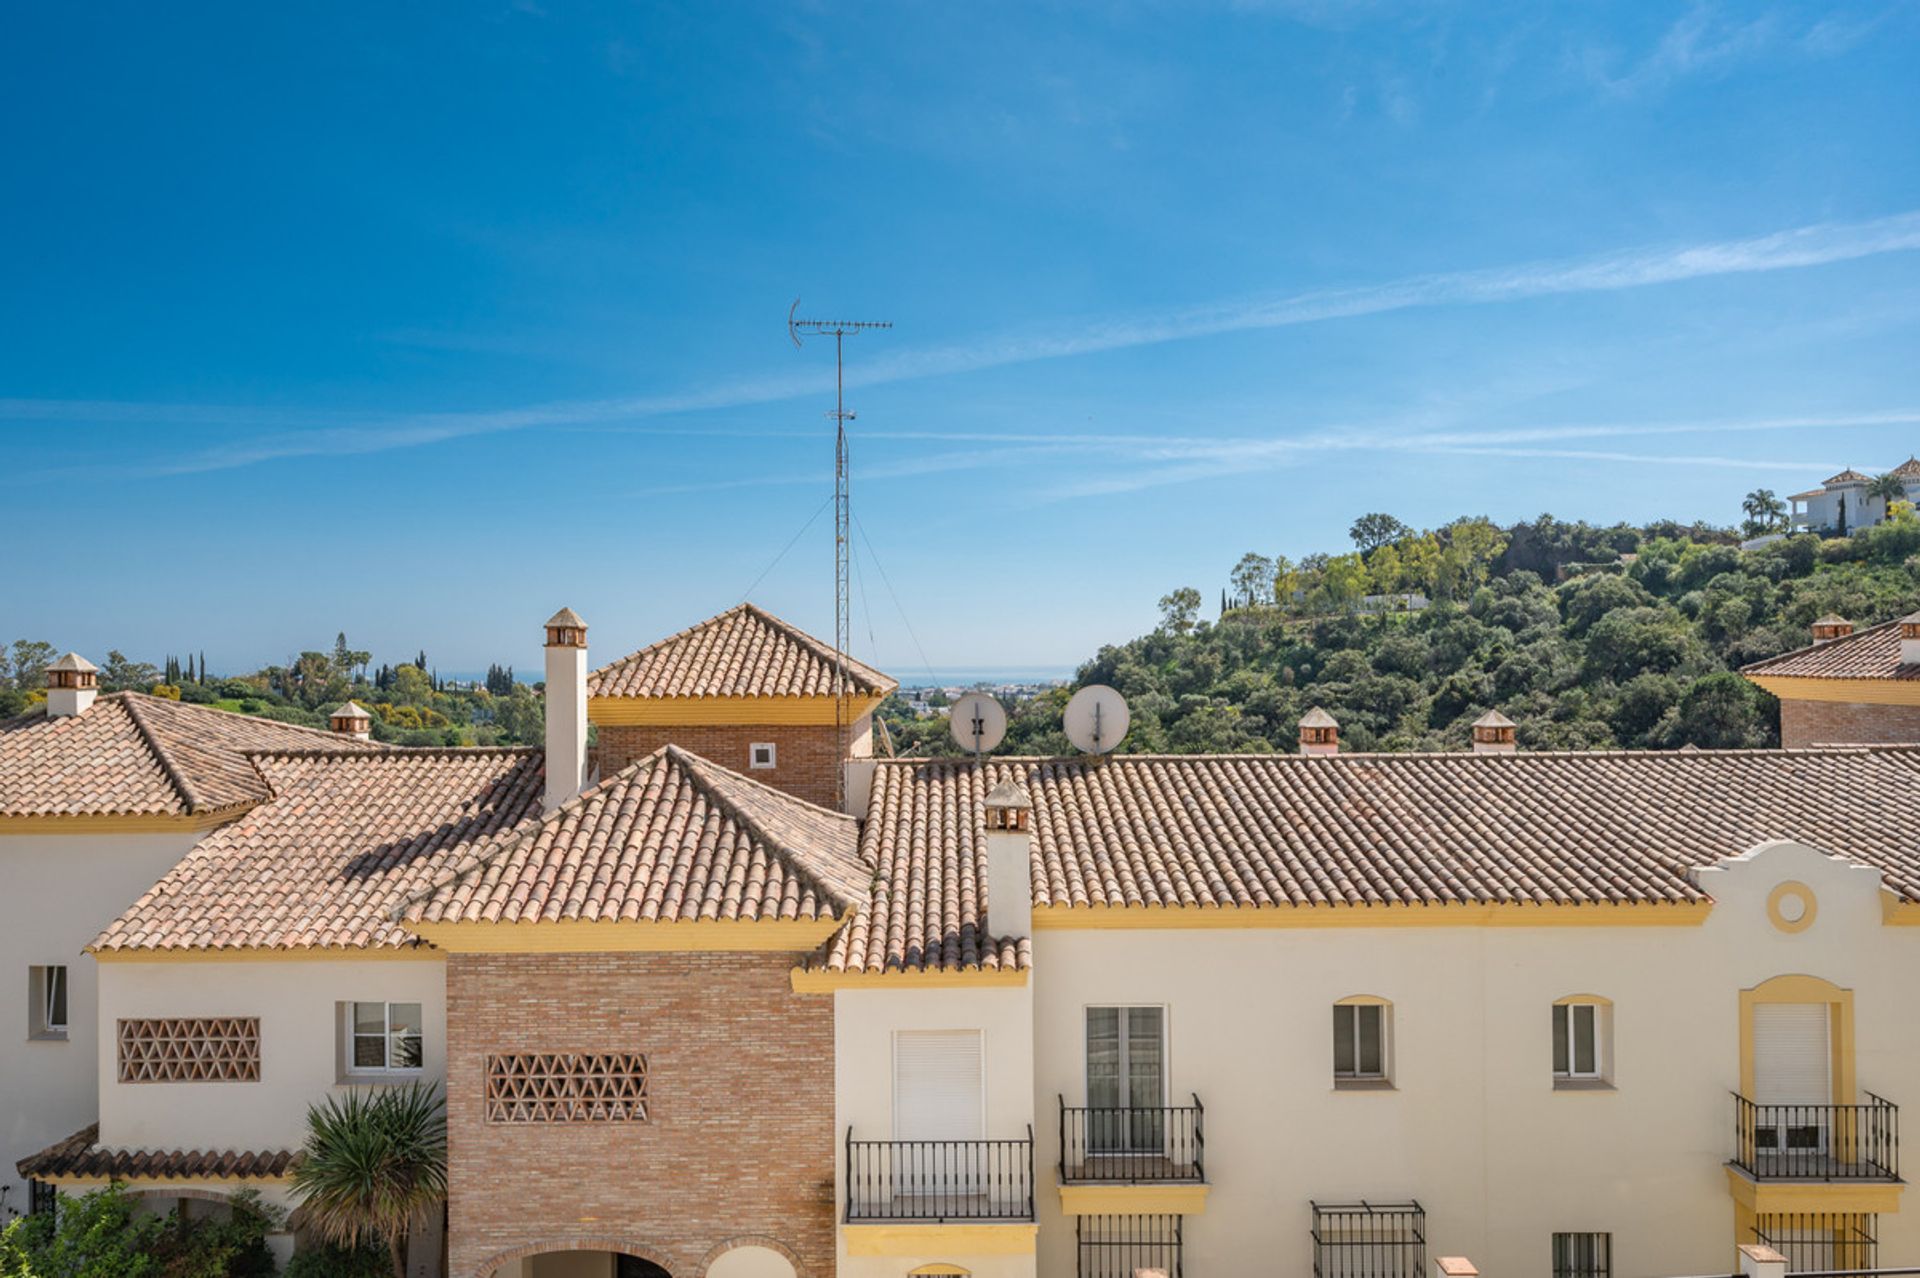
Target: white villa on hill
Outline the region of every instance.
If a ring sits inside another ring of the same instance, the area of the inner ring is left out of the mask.
[[[1824,481],[1821,487],[1789,495],[1790,527],[1795,531],[1850,532],[1875,526],[1887,517],[1886,499],[1869,495],[1868,488],[1875,478],[1849,467]],[[1889,473],[1902,481],[1905,487],[1905,500],[1913,503],[1920,494],[1920,458],[1911,457]]]

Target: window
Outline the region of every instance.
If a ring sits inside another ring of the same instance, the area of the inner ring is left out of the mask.
[[[62,965],[30,966],[29,973],[29,1037],[38,1040],[65,1040],[68,1036],[68,968]]]
[[[1346,1001],[1333,1006],[1334,1045],[1334,1075],[1337,1082],[1385,1082],[1388,1077],[1387,1061],[1388,1005],[1378,1001]]]
[[[1087,1147],[1092,1154],[1161,1150],[1164,1142],[1165,1050],[1165,1009],[1155,1006],[1089,1007],[1086,1012]]]
[[[1552,1278],[1611,1278],[1611,1235],[1607,1233],[1554,1233],[1552,1237]]]
[[[343,1005],[345,1010],[348,1046],[347,1060],[349,1073],[379,1073],[417,1071],[423,1066],[422,1005],[418,1003],[354,1002]]]
[[[1604,1000],[1584,997],[1561,1000],[1552,1007],[1552,1030],[1553,1042],[1552,1071],[1555,1084],[1579,1085],[1603,1082],[1607,1076],[1607,1045],[1610,1007]]]
[[[1358,1202],[1328,1203],[1312,1201],[1313,1274],[1318,1278],[1426,1278],[1425,1220],[1423,1207],[1416,1201],[1395,1203],[1362,1200]]]
[[[53,1215],[57,1212],[58,1194],[57,1188],[53,1183],[29,1178],[28,1185],[29,1215]]]
[[[777,766],[777,752],[775,743],[755,743],[750,746],[750,767],[757,770],[772,769]]]

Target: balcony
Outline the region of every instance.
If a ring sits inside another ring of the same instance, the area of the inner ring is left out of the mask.
[[[1139,1214],[1193,1215],[1204,1211],[1208,1189],[1205,1171],[1204,1107],[1196,1094],[1189,1105],[1152,1107],[1070,1107],[1059,1097],[1060,1156],[1058,1175],[1063,1212],[1076,1215]]]
[[[1031,1126],[1024,1139],[929,1141],[857,1141],[849,1127],[846,1139],[845,1222],[849,1225],[890,1224],[996,1224],[1034,1221],[1034,1145]]]
[[[1734,1094],[1736,1153],[1729,1165],[1754,1181],[1898,1183],[1898,1106],[1874,1094],[1866,1093],[1868,1103],[1852,1105],[1760,1105],[1742,1095]]]

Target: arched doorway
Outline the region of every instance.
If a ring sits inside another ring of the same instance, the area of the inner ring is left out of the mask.
[[[796,1278],[796,1267],[787,1256],[769,1247],[747,1244],[731,1248],[714,1259],[705,1271],[705,1278]]]
[[[666,1269],[653,1261],[641,1257],[621,1254],[615,1256],[615,1269],[614,1278],[673,1278]]]
[[[669,1270],[657,1262],[639,1255],[602,1249],[546,1250],[500,1264],[494,1271],[494,1278],[675,1278]]]

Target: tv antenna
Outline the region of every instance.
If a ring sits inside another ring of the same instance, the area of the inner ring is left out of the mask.
[[[836,807],[844,804],[848,720],[846,656],[850,641],[849,578],[850,516],[846,423],[856,417],[844,407],[844,337],[866,331],[891,329],[891,321],[865,321],[798,318],[798,297],[789,310],[787,325],[790,337],[797,349],[802,346],[802,335],[835,337],[836,365],[836,407],[830,415],[836,427],[835,490],[835,664],[834,687],[836,746],[840,757],[835,770]]]

